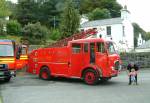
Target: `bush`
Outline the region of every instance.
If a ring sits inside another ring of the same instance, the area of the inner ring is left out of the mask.
[[[23,35],[24,35],[22,39],[22,42],[28,42],[28,44],[37,44],[35,45],[39,44],[43,44],[46,43],[46,39],[47,40],[49,36],[49,32],[48,28],[47,28],[44,26],[43,26],[38,22],[34,24],[30,24],[30,22],[27,26],[26,24],[22,31]]]
[[[7,30],[6,28],[7,32],[7,34],[12,35],[21,35],[21,29],[22,29],[21,25],[18,21],[14,20],[11,20],[7,22],[6,26]]]
[[[59,30],[57,29],[51,29],[50,38],[53,40],[60,40],[61,39],[61,35]]]
[[[0,18],[0,35],[2,35],[6,34],[6,30],[4,28],[6,24],[5,25],[6,21],[5,20]]]

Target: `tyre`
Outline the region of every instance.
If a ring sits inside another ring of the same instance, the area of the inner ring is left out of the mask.
[[[9,82],[11,78],[12,77],[6,77],[8,78],[4,78],[4,82]]]
[[[89,85],[94,85],[98,83],[99,79],[98,73],[94,70],[90,69],[87,69],[83,74],[83,78],[85,83]]]
[[[44,80],[50,80],[51,77],[49,68],[47,67],[42,67],[39,74],[39,78],[43,79]]]

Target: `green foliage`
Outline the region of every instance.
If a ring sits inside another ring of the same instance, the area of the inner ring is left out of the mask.
[[[110,12],[110,16],[113,17],[119,17],[120,15],[120,11],[122,8],[122,6],[115,1],[117,0],[79,0],[81,1],[80,6],[80,13],[83,14],[87,14],[94,10],[94,9],[98,8],[102,9],[106,9]]]
[[[137,46],[137,39],[140,33],[142,36],[142,38],[146,40],[146,36],[145,38],[146,32],[136,23],[131,24],[133,25],[134,31],[134,44],[136,48]]]
[[[34,23],[38,21],[37,19],[37,15],[36,15],[39,9],[38,10],[38,6],[35,1],[34,3],[34,0],[18,0],[17,13],[17,20],[23,25],[25,25],[29,23]]]
[[[38,22],[34,24],[30,24],[30,23],[24,27],[22,32],[23,32],[24,37],[22,38],[22,42],[24,42],[30,44],[44,44],[46,41],[49,35],[49,30],[44,26],[43,26]]]
[[[62,2],[65,0],[44,0],[46,1],[41,0],[37,0],[37,2],[34,1],[36,0],[19,0],[18,3],[17,9],[17,13],[16,16],[18,20],[22,25],[27,25],[25,24],[39,22],[43,25],[45,25],[49,27],[54,27],[54,22],[56,27],[57,25],[58,27],[58,23],[60,19],[60,14],[64,7],[64,3]]]
[[[16,14],[17,16],[16,12],[17,14],[17,4],[10,2],[12,1],[8,1],[6,2],[9,10],[10,10],[11,14],[9,16],[10,19],[16,19]]]
[[[6,26],[7,30],[7,34],[12,35],[20,35],[21,34],[21,30],[22,28],[19,22],[15,20],[12,20],[8,21]]]
[[[15,40],[17,42],[15,43],[20,43],[21,36],[10,35],[6,34],[8,35],[0,35],[0,39],[6,39]]]
[[[145,40],[150,40],[150,32],[147,32],[145,36]]]
[[[97,20],[101,19],[110,18],[111,16],[110,17],[110,13],[107,9],[103,9],[98,8],[94,9],[91,13],[90,12],[88,17],[89,19],[90,20]]]
[[[9,10],[7,5],[6,0],[0,0],[0,17],[5,17],[10,15],[11,14]]]
[[[2,35],[6,34],[6,30],[4,29],[6,22],[6,20],[0,18],[0,35]]]
[[[64,38],[69,36],[75,33],[79,27],[80,20],[80,16],[77,10],[75,9],[73,4],[72,1],[68,0],[67,0],[65,6],[64,10],[62,15],[60,29],[61,27],[62,38]]]
[[[61,34],[59,30],[57,29],[51,29],[50,38],[53,40],[60,40],[61,38]]]

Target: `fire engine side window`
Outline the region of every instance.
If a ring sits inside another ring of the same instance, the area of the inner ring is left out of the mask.
[[[99,42],[98,44],[97,42],[97,51],[103,53],[105,52],[104,43],[103,42]]]
[[[84,52],[87,53],[88,51],[88,43],[85,43],[84,46]]]
[[[22,48],[22,55],[25,55],[26,53],[26,48]]]
[[[80,53],[81,51],[81,44],[72,44],[72,53]]]

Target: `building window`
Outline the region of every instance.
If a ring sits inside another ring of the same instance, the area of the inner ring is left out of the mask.
[[[107,26],[107,35],[110,36],[111,36],[111,26]]]
[[[123,35],[125,38],[125,26],[122,26],[123,30]]]

